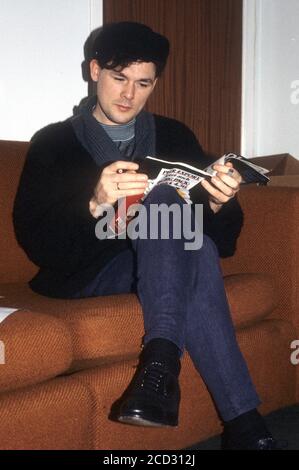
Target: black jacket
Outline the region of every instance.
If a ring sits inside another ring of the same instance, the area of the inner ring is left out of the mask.
[[[30,283],[33,290],[48,296],[67,298],[87,285],[105,264],[118,253],[128,247],[129,240],[98,240],[95,235],[95,226],[98,221],[89,214],[89,203],[101,172],[99,167],[77,139],[70,120],[48,126],[38,132],[29,149],[16,197],[13,214],[14,225],[17,239],[29,257],[41,269]],[[156,132],[156,156],[162,158],[183,161],[201,160],[203,168],[212,162],[205,155],[194,135],[186,126],[176,120],[154,115]],[[243,221],[243,214],[236,198],[230,200],[216,215],[210,210],[207,194],[200,184],[194,202],[204,202],[204,232],[214,240],[222,257],[231,256],[234,252]]]

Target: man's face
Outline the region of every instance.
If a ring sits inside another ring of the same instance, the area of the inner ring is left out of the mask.
[[[139,62],[133,63],[121,70],[117,69],[110,70],[106,69],[101,69],[96,60],[92,60],[90,64],[91,77],[97,84],[97,104],[93,114],[97,120],[104,124],[113,125],[128,123],[138,115],[145,105],[154,88],[157,80],[155,76],[156,69],[154,63]]]

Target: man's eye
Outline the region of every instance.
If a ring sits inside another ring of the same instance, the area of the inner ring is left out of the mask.
[[[149,86],[149,83],[145,82],[140,82],[140,86],[145,88]]]
[[[115,76],[114,79],[118,81],[124,81],[124,78],[122,77]]]

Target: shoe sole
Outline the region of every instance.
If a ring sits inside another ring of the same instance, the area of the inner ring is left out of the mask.
[[[165,424],[160,422],[156,422],[145,419],[137,415],[128,416],[124,415],[126,416],[120,416],[116,419],[120,422],[124,424],[137,425],[137,426],[154,427],[175,427],[178,425],[176,424]]]

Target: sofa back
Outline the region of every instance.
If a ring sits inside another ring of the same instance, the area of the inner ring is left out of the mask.
[[[239,195],[240,203],[244,212],[244,225],[240,236],[238,240],[236,254],[232,257],[221,260],[223,271],[225,275],[240,273],[268,273],[274,280],[279,298],[278,307],[279,317],[291,320],[299,333],[299,318],[298,314],[299,308],[299,225],[299,183],[297,187],[282,187],[249,185],[241,188]],[[298,339],[295,331],[293,339]]]
[[[14,234],[12,219],[13,204],[18,185],[19,180],[24,163],[27,150],[29,146],[29,142],[13,142],[0,140],[0,187],[1,191],[0,204],[0,211],[1,215],[0,222],[0,283],[28,281],[34,275],[37,270],[34,264],[29,261],[23,250],[19,247]]]

